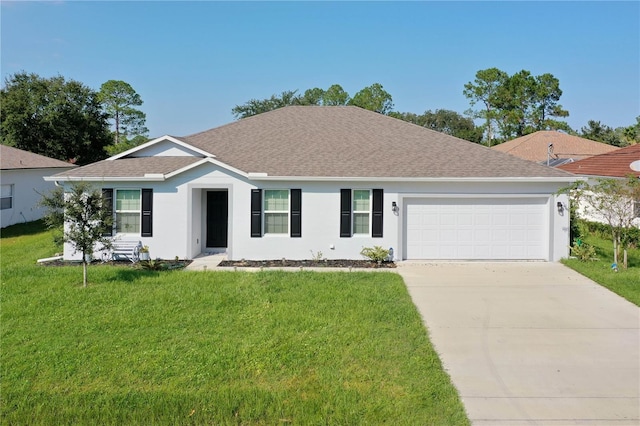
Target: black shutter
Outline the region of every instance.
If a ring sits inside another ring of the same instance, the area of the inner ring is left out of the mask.
[[[340,237],[351,237],[352,234],[351,229],[351,189],[341,189],[340,192],[341,192],[340,233]]]
[[[251,189],[251,237],[258,237],[258,238],[262,236],[261,226],[262,222],[262,189]]]
[[[379,238],[383,237],[383,189],[372,189],[373,193],[372,226],[372,237],[376,237]]]
[[[301,189],[290,189],[291,198],[291,222],[290,237],[301,237]]]
[[[113,220],[113,188],[103,188],[102,191],[103,206],[109,213]],[[102,235],[103,236],[113,236],[113,225],[109,226],[106,226]]]
[[[152,219],[153,189],[142,189],[142,227],[141,236],[146,237],[152,237]]]

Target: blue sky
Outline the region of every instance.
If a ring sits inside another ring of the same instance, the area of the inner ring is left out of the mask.
[[[232,108],[253,98],[263,99],[285,91],[340,84],[350,95],[376,82],[392,95],[395,111],[421,113],[427,110],[449,109],[462,113],[471,106],[462,93],[464,84],[473,80],[478,70],[495,67],[512,74],[525,68],[534,75],[550,73],[559,79],[563,95],[560,102],[570,113],[567,123],[578,130],[592,118],[612,127],[632,125],[640,112],[640,2],[283,2],[165,2],[161,1],[121,2],[59,1],[51,2],[1,2],[1,70],[3,82],[7,76],[24,70],[48,77],[59,75],[80,81],[96,90],[109,79],[128,81],[141,96],[151,138],[165,134],[184,136],[233,121]]]

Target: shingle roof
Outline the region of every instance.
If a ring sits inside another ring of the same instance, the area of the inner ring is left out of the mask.
[[[179,139],[215,155],[216,159],[246,172],[266,173],[271,176],[356,177],[568,177],[565,173],[500,153],[479,145],[387,116],[352,106],[291,106],[250,117],[216,128]]]
[[[54,175],[61,178],[68,177],[86,178],[90,177],[95,178],[113,178],[128,177],[133,179],[145,177],[145,174],[165,174],[173,172],[203,159],[202,158],[181,156],[181,157],[160,156],[154,157],[125,158],[116,160],[104,160],[71,170]]]
[[[608,153],[588,158],[578,161],[560,166],[559,168],[576,174],[597,176],[620,177],[625,177],[631,174],[640,177],[640,172],[632,170],[629,166],[632,162],[640,160],[640,144],[636,144]]]
[[[28,169],[49,168],[67,168],[78,167],[73,164],[30,152],[6,145],[0,145],[0,170]]]
[[[265,173],[273,177],[319,177],[440,178],[571,178],[569,173],[504,154],[476,144],[377,113],[350,106],[291,106],[250,117],[219,127],[185,137],[176,138],[196,148],[214,155],[216,160],[247,173]],[[129,177],[142,176],[146,173],[167,173],[187,165],[180,162],[193,157],[148,157],[110,160],[79,168],[64,175],[82,177],[98,176],[109,177]]]
[[[548,150],[549,143],[553,143],[553,154],[551,158],[571,158],[577,160],[617,150],[617,147],[556,131],[539,131],[534,133],[520,137],[492,147],[494,150],[507,153],[528,160],[538,162],[542,162],[547,160]]]

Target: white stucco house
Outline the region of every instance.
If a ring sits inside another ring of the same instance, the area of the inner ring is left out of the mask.
[[[640,143],[615,150],[611,152],[587,158],[571,163],[559,166],[560,169],[570,172],[585,178],[590,185],[597,184],[598,179],[616,179],[625,180],[632,176],[640,179],[640,171],[631,169],[631,163],[640,161]],[[607,215],[613,219],[614,223],[627,222],[623,218],[634,217],[631,223],[640,228],[640,199],[630,199],[623,199],[620,203],[613,203],[617,207]],[[578,208],[578,215],[585,220],[605,223],[609,222],[602,215],[598,213],[582,199]]]
[[[54,182],[44,180],[43,178],[52,174],[71,169],[77,166],[69,163],[5,145],[0,145],[0,184],[1,188],[0,205],[0,222],[2,228],[19,223],[23,223],[38,220],[47,212],[39,204],[41,197],[40,195],[50,191],[54,188]]]
[[[224,252],[230,260],[251,259],[309,259],[320,250],[327,259],[362,259],[361,248],[377,246],[394,249],[395,259],[510,260],[556,261],[569,255],[569,219],[566,196],[555,193],[576,179],[575,175],[527,161],[384,115],[354,107],[289,106],[185,137],[163,136],[128,151],[99,162],[48,177],[59,184],[82,180],[96,183],[114,210],[114,237],[135,239],[150,247],[152,258],[193,258],[203,253]],[[72,258],[71,251],[67,249],[64,257]]]

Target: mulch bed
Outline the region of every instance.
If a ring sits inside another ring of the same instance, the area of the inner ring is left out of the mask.
[[[140,267],[140,262],[135,263],[128,261],[110,261],[104,262],[95,260],[90,263],[91,266],[98,265],[104,265],[124,267]],[[55,260],[53,261],[40,263],[40,265],[45,266],[52,266],[56,267],[65,266],[82,266],[82,261]],[[167,265],[175,267],[169,269],[183,268],[192,263],[192,260],[158,260]]]
[[[344,259],[338,260],[293,260],[283,259],[281,260],[244,260],[234,261],[224,260],[217,266],[224,267],[292,267],[309,267],[320,268],[324,267],[345,268],[396,268],[395,262],[383,262],[379,264],[375,262],[367,260],[348,260]]]

